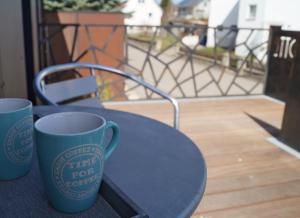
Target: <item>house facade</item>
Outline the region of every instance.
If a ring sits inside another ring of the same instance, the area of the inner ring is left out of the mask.
[[[191,19],[208,19],[209,15],[210,5],[210,0],[184,0],[178,4],[178,14],[177,12],[178,17],[182,18]]]
[[[282,26],[283,29],[290,30],[300,30],[300,22],[299,24],[300,15],[297,8],[300,8],[300,0],[284,0],[286,1],[278,0],[240,0],[240,3],[237,27],[254,28],[264,28],[268,29],[272,25]],[[257,31],[249,40],[249,46],[252,47],[258,46],[260,44],[268,41],[269,36],[268,32],[261,31]],[[238,34],[236,41],[238,43],[244,40],[247,34],[248,35],[250,34],[245,31],[243,31]],[[240,47],[236,49],[236,54],[242,56],[247,55],[247,51],[244,47]],[[257,57],[261,57],[263,52],[258,50],[256,53]],[[264,48],[267,49],[267,43]]]
[[[208,24],[209,27],[216,27],[220,25],[224,26],[229,27],[233,25],[237,26],[238,20],[239,8],[240,0],[211,0],[211,4],[209,17]],[[216,35],[216,40],[217,42],[223,38],[225,37],[220,46],[223,47],[230,47],[235,41],[236,35],[227,35],[228,31],[218,31]],[[208,32],[207,46],[210,47],[214,47],[215,45],[215,33],[213,29],[209,29]]]
[[[286,1],[279,0],[211,0],[211,9],[209,17],[209,27],[215,27],[221,25],[228,27],[232,26],[236,26],[239,28],[244,28],[267,29],[272,25],[277,25],[282,26],[283,29],[294,30],[300,30],[300,25],[299,21],[300,15],[297,9],[300,7],[300,0],[284,0]],[[221,47],[230,47],[245,41],[251,30],[240,30],[238,34],[233,34],[229,35]],[[269,36],[268,31],[255,31],[248,40],[247,43],[250,48],[253,48],[267,41]],[[240,45],[235,51],[237,55],[244,56],[248,54],[248,49]],[[213,30],[210,30],[208,34],[208,46],[214,46],[214,35]],[[226,34],[228,32],[225,31],[217,33],[217,40]],[[265,52],[261,50],[262,51],[256,51],[258,57]]]
[[[249,27],[251,26],[255,28],[267,28],[271,25],[279,25],[283,27],[283,29],[294,30],[300,30],[300,25],[299,20],[300,16],[298,8],[300,7],[300,0],[284,0],[286,1],[278,0],[240,0],[239,16],[238,21],[238,26],[243,27]]]
[[[125,19],[125,24],[128,25],[140,25],[153,26],[157,26],[161,25],[161,18],[163,13],[162,10],[155,0],[128,0],[123,10],[123,12],[128,14],[128,15]],[[141,28],[129,28],[130,33],[131,32],[137,32],[141,30]]]

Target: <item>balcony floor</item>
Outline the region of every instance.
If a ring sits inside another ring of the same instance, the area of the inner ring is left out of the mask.
[[[196,143],[203,153],[207,163],[208,171],[208,178],[206,191],[202,201],[192,217],[198,218],[230,217],[300,217],[300,160],[271,144],[265,139],[279,133],[284,108],[282,104],[274,102],[262,97],[257,98],[205,100],[189,100],[180,102],[181,110],[181,116],[180,129]],[[140,103],[117,105],[108,105],[107,107],[141,114],[172,124],[171,108],[167,103]]]

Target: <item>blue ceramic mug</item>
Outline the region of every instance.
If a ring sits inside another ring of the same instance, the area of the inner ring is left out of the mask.
[[[22,176],[28,172],[31,166],[32,155],[33,145],[33,126],[32,107],[32,103],[28,100],[24,99],[10,98],[4,98],[0,100],[0,180],[7,180],[14,179],[18,177]]]
[[[47,196],[54,207],[60,211],[73,213],[88,209],[96,200],[102,177],[104,168],[104,162],[111,154],[119,142],[119,128],[117,124],[111,121],[107,121],[100,116],[93,114],[81,112],[64,112],[48,115],[38,120],[35,124],[35,137],[39,162],[40,171],[44,182]],[[113,132],[112,139],[108,145],[104,144],[105,133],[108,128],[112,128]]]

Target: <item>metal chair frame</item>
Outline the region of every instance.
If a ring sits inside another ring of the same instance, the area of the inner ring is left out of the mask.
[[[176,99],[170,96],[166,93],[157,88],[150,84],[133,74],[126,72],[113,68],[97,64],[83,63],[66,63],[68,64],[63,64],[50,66],[42,70],[36,75],[34,83],[34,88],[37,95],[40,100],[45,104],[54,105],[58,106],[58,104],[47,97],[45,91],[44,93],[45,87],[45,83],[44,81],[45,77],[51,74],[56,73],[61,71],[65,71],[75,69],[86,68],[90,69],[91,75],[95,76],[95,70],[104,71],[124,77],[133,81],[143,86],[167,100],[172,104],[173,108],[173,124],[174,128],[179,129],[179,105]],[[95,95],[100,98],[96,89]]]

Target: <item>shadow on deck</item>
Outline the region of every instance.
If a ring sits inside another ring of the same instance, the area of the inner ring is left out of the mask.
[[[282,120],[284,105],[271,101],[264,97],[238,99],[230,98],[214,100],[184,100],[180,102],[181,114],[180,129],[196,143],[206,159],[208,170],[208,178],[205,196],[192,217],[297,217],[300,213],[300,161],[292,156],[269,143],[266,139],[271,136],[278,136]],[[151,117],[172,125],[172,109],[168,104],[155,102],[153,103],[139,103],[115,105],[108,105],[109,108],[129,111]]]

